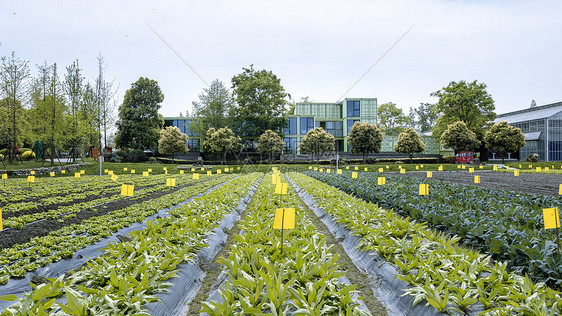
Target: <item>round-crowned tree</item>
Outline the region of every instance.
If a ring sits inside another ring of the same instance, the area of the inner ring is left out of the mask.
[[[333,151],[335,148],[335,140],[334,136],[328,133],[321,127],[316,127],[316,128],[309,130],[305,136],[304,136],[299,148],[302,153],[308,153],[313,155],[313,159],[315,155],[318,162],[320,156],[321,155],[328,151]]]
[[[205,140],[203,142],[203,147],[205,151],[211,154],[217,155],[221,161],[222,165],[226,159],[226,155],[230,152],[235,154],[240,152],[242,145],[241,138],[235,135],[233,131],[226,127],[217,129],[211,128],[207,131]]]
[[[381,148],[381,144],[383,140],[383,136],[381,131],[376,125],[368,123],[355,122],[353,125],[347,138],[347,140],[351,148],[351,151],[355,153],[363,153],[363,160],[365,163],[368,153],[372,152],[376,153],[380,152]]]
[[[446,129],[441,136],[440,140],[442,145],[445,147],[454,149],[455,153],[461,151],[471,151],[479,147],[480,143],[477,138],[476,134],[471,131],[463,121],[458,121],[448,125]]]
[[[178,127],[173,126],[169,126],[160,131],[160,137],[158,141],[158,151],[163,154],[172,154],[172,161],[174,161],[175,155],[177,153],[187,153],[188,149],[187,145],[188,137],[186,134],[182,133]]]
[[[506,121],[502,121],[493,125],[484,135],[484,140],[486,143],[486,147],[503,153],[512,153],[516,152],[525,145],[524,135],[519,128],[516,128],[510,125]],[[502,163],[505,161],[502,155]]]
[[[411,163],[413,160],[413,154],[423,152],[425,148],[425,144],[421,140],[419,136],[413,128],[409,128],[404,132],[400,133],[396,145],[394,146],[394,150],[399,153],[405,153],[409,154]]]
[[[268,156],[270,162],[272,162],[275,155],[281,153],[284,147],[284,143],[280,136],[275,132],[271,130],[267,130],[258,138],[258,144],[257,148],[259,152],[263,154]]]

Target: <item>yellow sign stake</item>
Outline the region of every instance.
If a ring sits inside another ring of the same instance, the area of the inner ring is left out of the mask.
[[[520,174],[519,170],[514,170],[514,176],[519,176],[519,172]]]
[[[152,169],[148,169],[148,172],[153,172],[153,170]]]
[[[341,175],[342,174],[342,170],[340,169],[338,169],[337,172],[338,175]]]
[[[121,195],[126,196],[132,197],[134,192],[134,185],[132,185],[122,184],[122,186]]]
[[[136,172],[133,168],[131,171],[131,174],[135,174]]]
[[[166,181],[166,186],[175,187],[176,185],[176,179],[174,178],[167,178]]]
[[[346,170],[349,170],[349,166],[346,166]]]
[[[405,169],[401,169],[400,172],[401,174],[405,174],[406,172],[406,170]]]
[[[199,180],[200,176],[199,173],[193,173],[193,179],[195,180]]]
[[[82,175],[78,172],[76,173],[75,174],[75,178],[80,178],[81,176]]]
[[[0,231],[4,230],[3,229],[2,216],[2,211],[0,208]]]
[[[149,172],[143,172],[143,177],[148,177],[149,176]]]
[[[559,195],[562,195],[562,184],[560,184],[559,187]]]
[[[419,187],[419,195],[428,195],[428,184],[420,184]]]
[[[382,172],[385,170],[383,168],[379,168],[378,171],[378,172]]]
[[[542,170],[541,169],[543,168],[539,167],[536,167],[536,172],[541,172]]]
[[[558,208],[556,207],[554,208],[549,208],[543,209],[543,213],[544,219],[545,229],[549,229],[558,228],[560,227],[560,222]]]
[[[35,176],[28,176],[27,181],[28,182],[35,182]]]
[[[61,173],[64,174],[66,173],[66,170],[61,170]]]
[[[116,181],[118,177],[117,175],[113,174],[111,176],[111,180],[114,181]]]
[[[331,173],[331,169],[327,169],[326,172],[327,173]]]
[[[273,229],[294,229],[295,225],[295,209],[293,208],[277,208],[275,214]]]
[[[276,194],[285,195],[287,194],[288,184],[289,183],[284,183],[278,182],[276,183],[275,192]]]
[[[352,172],[352,178],[355,178],[356,179],[358,175],[358,173],[356,172]]]
[[[221,170],[217,170],[217,174],[221,174],[223,172]]]
[[[184,170],[180,170],[180,174],[183,175],[184,174]]]
[[[480,182],[480,176],[474,176],[474,183],[479,184]]]
[[[438,171],[443,171],[443,167],[441,164],[438,168]]]
[[[195,168],[191,168],[191,172],[195,172],[196,171]]]
[[[427,173],[427,178],[432,178],[432,173],[433,172],[429,171]]]
[[[55,176],[55,172],[50,172],[50,177],[54,177]]]
[[[212,175],[212,171],[207,171],[207,176],[211,176]]]
[[[473,168],[469,168],[469,173],[474,173],[475,169]]]
[[[30,173],[31,175],[35,175],[35,171],[31,171]]]
[[[7,179],[7,174],[2,174],[1,179],[2,177],[2,181],[3,180]]]
[[[378,185],[385,185],[385,177],[378,177]]]

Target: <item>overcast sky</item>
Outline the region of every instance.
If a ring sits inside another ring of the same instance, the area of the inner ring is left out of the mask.
[[[345,97],[376,97],[379,103],[394,102],[407,113],[409,107],[417,107],[422,102],[435,102],[430,93],[439,90],[451,81],[474,80],[485,83],[496,104],[496,113],[502,113],[529,107],[533,99],[540,105],[562,101],[562,0],[520,1],[450,1],[440,0],[346,1],[327,0],[315,1],[144,1],[40,1],[0,0],[0,56],[8,56],[13,50],[19,58],[29,61],[35,76],[37,64],[56,62],[60,70],[78,59],[86,77],[93,80],[97,73],[97,57],[100,52],[107,62],[106,78],[119,84],[118,99],[120,104],[125,91],[141,76],[157,80],[165,96],[160,113],[166,116],[176,116],[187,111],[207,85],[152,31],[151,26],[207,83],[219,78],[229,88],[231,78],[252,64],[256,70],[269,69],[280,78],[283,86],[296,102],[307,96],[315,102],[335,102]],[[412,26],[411,31],[361,80],[345,95],[346,91]]]

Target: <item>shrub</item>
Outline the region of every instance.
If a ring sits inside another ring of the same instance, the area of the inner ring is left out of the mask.
[[[35,159],[36,157],[35,153],[30,150],[26,150],[28,151],[23,152],[22,157],[23,160],[28,160]]]
[[[8,148],[4,148],[0,150],[0,154],[4,155],[2,156],[8,156],[9,154],[9,152]]]
[[[149,157],[148,162],[152,164],[160,164],[160,161],[154,157]]]
[[[137,149],[132,149],[134,150],[130,150],[127,157],[123,156],[123,161],[128,162],[136,163],[137,162],[143,162],[148,161],[148,157],[147,159],[146,155],[143,150]]]

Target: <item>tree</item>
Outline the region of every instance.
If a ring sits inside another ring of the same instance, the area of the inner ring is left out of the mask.
[[[64,101],[63,88],[58,76],[56,63],[49,67],[46,63],[42,66],[38,66],[40,74],[39,78],[35,79],[32,87],[33,103],[34,128],[36,135],[40,139],[45,141],[50,146],[50,154],[51,166],[54,166],[56,154],[56,148],[60,146],[64,140],[65,134],[65,124],[64,115],[66,108]]]
[[[22,105],[27,87],[27,80],[29,76],[29,67],[27,61],[23,61],[16,57],[13,51],[11,57],[1,57],[0,74],[0,98],[4,107],[4,116],[6,121],[0,122],[1,124],[6,126],[6,134],[8,135],[9,149],[9,162],[12,162],[16,153],[16,148],[21,130],[21,123],[24,119],[24,109]]]
[[[65,80],[63,84],[66,96],[66,100],[68,107],[68,128],[67,128],[70,140],[71,148],[71,157],[73,162],[75,162],[77,152],[78,140],[82,137],[84,133],[82,121],[80,118],[80,108],[81,108],[84,90],[84,78],[81,74],[81,70],[79,67],[78,59],[68,67],[66,67],[67,72],[65,75]]]
[[[267,130],[259,137],[258,144],[257,148],[259,152],[269,157],[270,162],[273,161],[274,155],[282,152],[284,148],[284,142],[278,134],[271,130]]]
[[[187,134],[182,133],[178,127],[173,126],[169,126],[160,131],[160,137],[158,141],[158,149],[159,153],[166,154],[172,154],[172,162],[174,159],[175,153],[186,153],[188,150],[187,144],[188,138]]]
[[[206,152],[219,156],[222,165],[226,161],[226,157],[229,152],[234,154],[239,153],[242,147],[241,138],[235,135],[233,131],[226,127],[217,129],[211,128],[206,132],[206,136],[203,142],[203,147]]]
[[[487,148],[498,151],[504,153],[512,153],[516,152],[525,145],[524,135],[519,128],[516,128],[510,125],[506,121],[502,121],[493,125],[485,134],[484,139]],[[505,161],[502,155],[502,163]]]
[[[224,127],[228,127],[230,122],[229,113],[234,106],[234,101],[230,93],[223,83],[217,79],[211,83],[211,87],[203,89],[203,93],[199,94],[199,102],[193,102],[193,115],[196,119],[192,123],[192,130],[198,135],[200,135],[204,138],[206,131],[210,128],[218,129]]]
[[[477,138],[476,134],[471,131],[463,121],[459,121],[452,124],[449,124],[447,128],[441,136],[440,141],[443,146],[447,148],[453,148],[456,153],[460,151],[471,151],[479,147],[480,143]]]
[[[435,126],[438,115],[435,108],[436,106],[435,104],[425,103],[421,103],[419,107],[414,109],[415,116],[414,125],[421,133],[424,133],[433,130],[431,129]]]
[[[313,159],[315,155],[318,161],[320,156],[321,155],[328,151],[333,151],[335,148],[335,140],[334,136],[328,133],[321,127],[316,127],[316,128],[309,130],[303,138],[299,148],[302,153],[308,153],[313,155]]]
[[[465,122],[468,128],[475,133],[478,139],[482,139],[485,130],[492,124],[496,117],[494,102],[491,96],[486,90],[487,86],[483,83],[479,83],[475,81],[468,83],[464,81],[457,82],[451,81],[448,86],[430,94],[439,98],[438,102],[435,106],[435,111],[440,114],[436,124],[433,130],[433,136],[437,139],[439,139],[449,124],[459,121]]]
[[[394,147],[394,151],[400,153],[405,153],[409,154],[411,163],[413,160],[413,154],[423,152],[425,148],[425,146],[418,135],[413,128],[408,128],[407,130],[399,134],[398,140]]]
[[[126,91],[123,103],[119,108],[119,120],[117,124],[118,129],[116,137],[116,145],[121,148],[141,149],[154,148],[158,146],[159,133],[164,124],[163,118],[158,112],[164,97],[157,81],[148,78],[140,77],[137,81],[132,84],[130,89]]]
[[[263,70],[259,71],[255,71],[252,64],[250,68],[243,68],[243,72],[237,75],[232,78],[232,85],[233,91],[237,104],[231,110],[230,116],[235,119],[233,125],[238,134],[244,136],[257,136],[262,134],[269,129],[280,133],[287,123],[286,110],[285,106],[287,102],[286,98],[288,95],[281,84],[280,79],[270,71]]]
[[[363,160],[365,163],[368,153],[373,152],[378,153],[381,149],[381,144],[383,140],[383,136],[381,130],[376,126],[372,124],[366,123],[355,122],[352,127],[348,136],[347,135],[347,140],[351,148],[351,151],[355,153],[363,153]]]
[[[98,77],[96,80],[96,103],[97,107],[96,114],[96,119],[98,135],[98,148],[103,149],[107,146],[107,134],[114,121],[114,111],[116,107],[116,103],[112,101],[117,91],[113,89],[113,82],[107,82],[103,76],[105,67],[104,59],[101,54],[97,57],[98,61]],[[103,136],[103,145],[102,142],[102,134]]]
[[[385,135],[397,135],[406,129],[406,128],[410,123],[410,119],[404,114],[402,109],[397,107],[395,103],[390,102],[379,105],[377,109],[378,121],[378,126]]]

